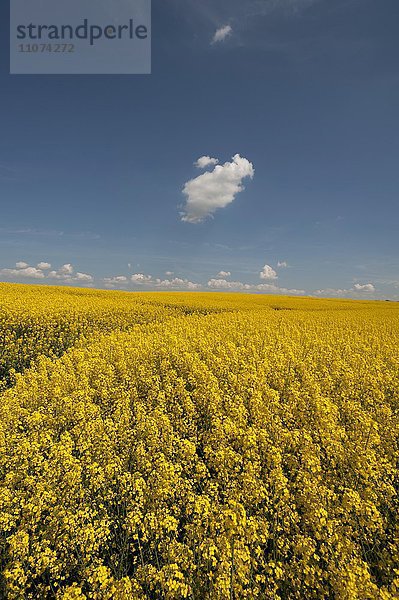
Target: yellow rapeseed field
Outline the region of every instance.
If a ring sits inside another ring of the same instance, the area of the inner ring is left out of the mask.
[[[0,508],[1,598],[20,599],[223,599],[320,599],[357,600],[399,598],[398,454],[399,426],[399,303],[208,293],[129,293],[0,284]]]

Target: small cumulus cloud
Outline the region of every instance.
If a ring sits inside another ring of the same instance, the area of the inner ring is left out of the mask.
[[[355,284],[354,286],[354,290],[360,292],[374,292],[376,291],[374,285],[371,283],[367,283],[369,284]]]
[[[137,273],[132,275],[130,279],[134,283],[138,284],[142,284],[149,283],[153,281],[153,279],[151,275],[146,275],[142,273]]]
[[[306,293],[305,289],[290,288],[280,287],[276,285],[272,284],[260,284],[254,287],[257,290],[272,293],[284,295],[286,294],[291,295],[305,295]]]
[[[209,288],[214,289],[223,290],[253,292],[265,292],[275,294],[304,295],[306,290],[298,289],[294,289],[282,288],[273,284],[250,284],[237,281],[229,281],[225,279],[210,279],[207,284]]]
[[[166,279],[156,278],[150,274],[140,273],[136,273],[130,277],[126,277],[122,275],[105,278],[103,280],[104,284],[108,287],[114,288],[115,287],[128,284],[135,286],[143,286],[149,289],[163,289],[186,290],[193,290],[200,289],[203,285],[181,278],[173,277],[173,272],[169,271],[165,274],[169,277]]]
[[[228,281],[225,279],[221,279],[219,278],[217,279],[214,278],[209,280],[207,284],[209,288],[216,289],[234,289],[239,290],[244,288],[244,284],[238,281]]]
[[[226,25],[217,29],[212,39],[211,43],[213,44],[218,43],[223,41],[232,34],[233,31],[231,26],[230,25]]]
[[[287,262],[285,261],[278,261],[277,266],[279,268],[287,268],[288,266]]]
[[[314,292],[316,295],[321,296],[344,296],[349,294],[350,290],[348,289],[332,288],[327,288],[323,289],[319,289]]]
[[[5,268],[0,270],[0,275],[8,278],[15,279],[23,278],[55,280],[65,283],[90,283],[94,281],[93,275],[77,271],[76,274],[74,268],[70,263],[63,264],[58,270],[53,270],[49,271],[51,264],[45,261],[39,262],[36,267],[31,266],[27,263],[23,261],[16,262],[15,268]]]
[[[223,271],[223,270],[219,272],[217,276],[219,278],[227,278],[231,276],[231,272],[229,271]]]
[[[75,270],[72,264],[66,263],[57,270],[53,270],[48,273],[47,278],[53,279],[61,281],[65,283],[91,283],[94,279],[92,275],[86,273],[78,272],[75,273]]]
[[[93,276],[89,274],[80,272],[77,272],[75,278],[76,281],[79,282],[92,282],[93,280]]]
[[[0,275],[11,279],[16,278],[21,278],[43,279],[45,276],[43,272],[35,267],[30,266],[26,263],[21,261],[16,264],[16,268],[5,268],[0,270]]]
[[[44,278],[44,274],[41,270],[34,267],[32,267],[28,266],[28,267],[19,270],[17,274],[22,275],[26,277],[30,277],[39,279]]]
[[[177,278],[167,279],[166,280],[156,279],[155,283],[157,287],[164,288],[184,289],[193,290],[200,289],[202,286],[199,284],[192,282],[187,279]]]
[[[209,167],[207,166],[212,166],[218,164],[219,160],[215,158],[209,157],[211,156],[202,156],[193,164],[198,168],[203,169]]]
[[[368,294],[372,294],[376,292],[376,288],[372,283],[362,284],[357,283],[351,288],[333,288],[319,289],[315,291],[315,294],[319,296],[326,296],[351,297],[351,296],[364,293]]]
[[[232,203],[238,193],[244,191],[243,180],[248,177],[252,179],[254,175],[254,168],[252,163],[237,153],[230,162],[226,162],[222,165],[216,165],[213,170],[208,171],[189,181],[184,185],[183,192],[187,199],[181,216],[181,220],[187,222],[197,224],[203,222],[206,218],[211,216],[217,210],[225,207]]]
[[[61,275],[72,275],[74,271],[74,270],[73,266],[69,263],[62,265],[58,272]]]
[[[124,285],[128,283],[128,279],[126,276],[122,275],[116,275],[118,276],[107,277],[103,279],[104,282],[107,287],[113,287],[119,285]]]
[[[276,272],[270,265],[266,264],[265,264],[262,270],[259,275],[261,279],[272,280],[277,279],[277,277],[278,277]]]

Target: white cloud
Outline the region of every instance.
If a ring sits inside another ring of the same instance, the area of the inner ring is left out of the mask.
[[[18,270],[18,274],[20,274],[26,277],[30,277],[40,279],[44,277],[44,273],[41,270],[34,267],[29,267],[28,265],[28,267]]]
[[[226,25],[217,29],[212,39],[212,44],[224,41],[226,38],[232,34],[232,28],[230,25]]]
[[[165,274],[165,275],[169,277],[174,275],[174,272],[170,271],[166,271]]]
[[[37,267],[29,266],[27,262],[19,261],[14,269],[5,268],[0,270],[0,275],[1,275],[11,278],[19,278],[48,279],[50,280],[55,279],[67,283],[90,283],[94,281],[93,275],[81,272],[74,272],[73,266],[69,263],[62,265],[59,270],[53,270],[49,271],[51,264],[43,261],[37,264]]]
[[[343,296],[349,294],[351,290],[347,289],[346,289],[325,288],[327,289],[319,289],[315,291],[316,296],[317,295],[324,296]]]
[[[92,275],[86,273],[78,272],[75,273],[74,268],[70,263],[68,263],[61,266],[60,269],[51,271],[45,276],[50,279],[55,279],[61,281],[65,283],[90,283],[94,281],[94,279]]]
[[[128,278],[127,277],[123,275],[119,275],[119,276],[108,277],[103,280],[106,284],[124,284],[128,282]]]
[[[177,289],[184,289],[191,290],[200,289],[202,285],[192,282],[187,279],[177,278],[177,277],[169,279],[154,278],[152,275],[141,273],[136,273],[129,278],[122,276],[116,276],[102,279],[107,287],[113,287],[131,282],[135,285],[142,285],[147,286],[150,288]],[[169,271],[167,274],[173,275],[173,273]]]
[[[42,279],[45,277],[44,273],[40,270],[34,267],[31,267],[24,263],[20,263],[22,262],[16,264],[18,265],[25,264],[28,266],[23,267],[19,266],[19,267],[15,269],[11,269],[5,268],[0,270],[0,275],[13,278],[16,277],[23,277],[37,279]]]
[[[74,270],[73,266],[69,263],[63,265],[57,270],[52,270],[48,273],[48,277],[50,278],[68,281],[69,280],[71,280],[74,272]]]
[[[219,159],[213,158],[209,156],[202,156],[193,164],[198,168],[203,169],[209,166],[211,166],[215,165],[219,163]]]
[[[183,189],[183,193],[187,198],[183,213],[181,213],[181,217],[182,221],[193,223],[200,223],[213,214],[217,209],[226,207],[233,201],[238,193],[244,190],[242,183],[246,177],[254,178],[254,169],[252,163],[238,154],[233,157],[231,162],[227,162],[222,165],[216,165],[212,171],[208,171],[189,181],[185,185]]]
[[[49,272],[47,276],[52,279],[67,280],[72,279],[71,275],[68,274],[61,271],[61,269],[59,270],[53,270]]]
[[[370,283],[362,285],[363,284],[355,284],[354,286],[354,290],[358,292],[374,292],[376,291],[374,285]]]
[[[285,261],[278,261],[277,266],[279,268],[287,268],[288,266],[287,262]]]
[[[62,265],[60,269],[59,268],[59,273],[65,275],[72,275],[74,271],[73,266],[69,263]]]
[[[219,272],[217,276],[219,278],[226,278],[231,276],[231,272],[229,271],[223,271],[223,270]]]
[[[364,284],[360,284],[356,283],[353,287],[349,289],[339,288],[329,288],[316,290],[315,295],[326,296],[352,297],[354,294],[363,293],[372,293],[376,292],[376,288],[372,283]]]
[[[262,270],[259,275],[261,279],[265,279],[270,280],[277,279],[277,274],[275,270],[270,266],[266,264],[265,264]]]
[[[91,282],[93,281],[93,277],[92,275],[80,272],[77,272],[75,277],[76,281],[85,282]]]
[[[255,289],[261,291],[268,291],[268,292],[282,295],[286,294],[291,295],[305,295],[306,291],[303,289],[289,288],[281,287],[271,284],[260,284],[255,286]]]
[[[277,294],[282,294],[301,295],[305,294],[305,290],[299,289],[293,289],[281,288],[273,284],[249,284],[238,281],[228,281],[224,279],[210,279],[207,284],[209,288],[215,289],[236,291],[259,292],[267,292]]]
[[[153,281],[152,276],[143,274],[144,273],[136,273],[131,276],[131,281],[134,283],[140,284],[149,283]]]
[[[239,290],[244,289],[244,284],[238,281],[228,281],[225,279],[216,279],[214,278],[209,280],[207,284],[209,288],[216,289],[234,289]]]
[[[172,278],[174,279],[169,279],[165,280],[157,279],[155,281],[157,287],[168,288],[187,289],[191,290],[200,289],[201,285],[192,282],[186,279],[176,278]]]

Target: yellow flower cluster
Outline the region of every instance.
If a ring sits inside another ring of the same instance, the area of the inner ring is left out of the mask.
[[[126,331],[137,325],[154,321],[158,322],[176,314],[183,314],[186,307],[172,304],[156,303],[138,294],[93,290],[16,285],[0,284],[0,392],[15,383],[15,375],[31,365],[36,358],[43,355],[55,358],[59,357],[69,348],[78,342],[85,343],[96,335],[106,334],[112,331]],[[201,307],[191,307],[195,311],[201,311]]]
[[[399,427],[399,307],[396,303],[340,301],[218,294],[140,294],[36,288],[20,289],[21,303],[11,308],[12,286],[0,286],[1,332],[6,341],[20,319],[27,328],[24,339],[40,346],[29,351],[31,367],[16,375],[0,397],[0,541],[1,569],[0,596],[5,598],[110,599],[299,599],[385,600],[399,598],[398,453]],[[75,339],[54,352],[59,322],[78,329]]]

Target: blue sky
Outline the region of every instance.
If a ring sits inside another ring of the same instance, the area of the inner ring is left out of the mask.
[[[397,0],[224,0],[153,0],[152,43],[152,75],[122,76],[9,76],[8,9],[3,4],[0,9],[1,50],[0,55],[0,280],[7,281],[72,284],[127,289],[187,289],[256,291],[399,299],[398,185],[399,115],[399,45],[397,31],[399,8]]]

